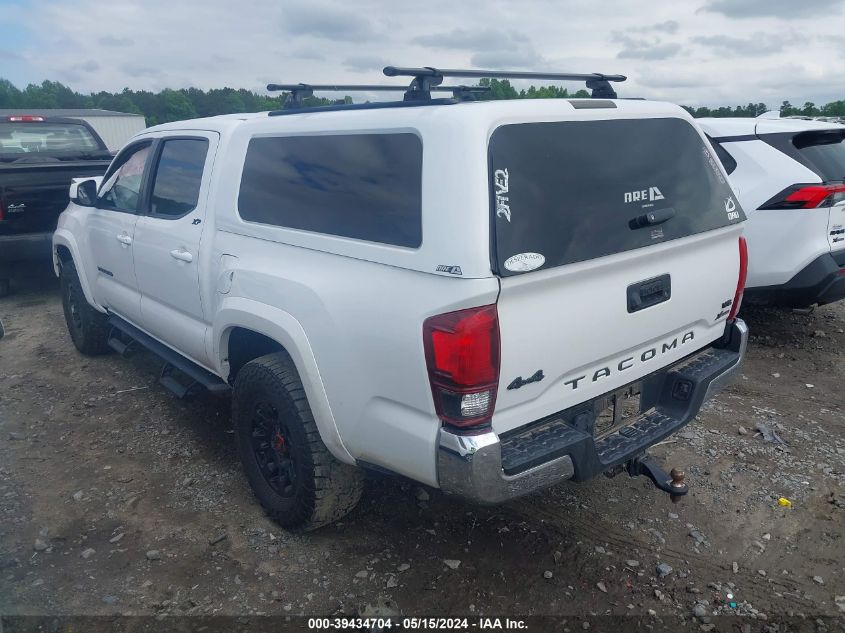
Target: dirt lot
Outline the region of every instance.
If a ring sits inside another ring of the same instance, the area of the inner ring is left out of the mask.
[[[676,506],[642,478],[597,479],[588,484],[567,484],[498,508],[473,508],[407,482],[372,476],[360,506],[343,522],[306,536],[289,535],[266,519],[252,498],[235,456],[226,401],[204,396],[192,402],[179,402],[157,384],[157,364],[151,356],[83,358],[75,351],[65,330],[56,282],[35,274],[0,304],[7,330],[0,351],[0,614],[175,614],[180,615],[349,614],[397,611],[412,615],[549,614],[568,617],[578,630],[591,618],[602,614],[631,615],[707,629],[713,614],[741,614],[768,621],[789,616],[837,616],[845,606],[845,305],[824,307],[807,316],[779,310],[749,310],[745,316],[753,331],[752,344],[741,380],[708,405],[696,422],[652,452],[667,464],[686,467],[692,493]],[[755,429],[761,423],[786,443],[768,443]],[[661,563],[672,568],[663,578],[656,570]],[[792,508],[778,506],[780,496],[791,500]]]

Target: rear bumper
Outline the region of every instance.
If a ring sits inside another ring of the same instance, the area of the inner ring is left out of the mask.
[[[744,295],[751,301],[789,307],[807,307],[815,304],[822,305],[845,298],[845,250],[834,253],[826,253],[818,257],[783,285],[747,288]]]
[[[445,428],[439,431],[438,472],[440,487],[446,492],[477,502],[491,504],[500,503],[567,480],[583,481],[630,460],[688,423],[697,413],[705,400],[733,381],[740,369],[747,345],[748,329],[744,322],[738,319],[726,329],[725,337],[715,345],[704,349],[673,365],[647,376],[638,382],[643,413],[615,432],[595,442],[592,432],[596,417],[605,406],[606,398],[599,398],[537,421],[500,437],[492,430],[472,435]]]
[[[7,264],[15,262],[38,260],[50,261],[52,249],[52,232],[44,232],[13,235],[0,235],[0,264]]]

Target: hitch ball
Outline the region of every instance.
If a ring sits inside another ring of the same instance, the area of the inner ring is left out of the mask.
[[[672,479],[670,485],[674,488],[685,488],[685,471],[675,468],[674,468],[669,472]]]
[[[674,503],[680,501],[681,496],[686,493],[687,489],[685,482],[685,473],[682,469],[674,468],[670,471],[671,481],[669,484],[670,488],[676,489],[685,491],[681,495],[675,494],[670,494],[671,501]]]

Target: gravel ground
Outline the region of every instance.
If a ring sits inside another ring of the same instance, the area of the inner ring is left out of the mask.
[[[406,481],[370,476],[361,505],[342,522],[306,536],[290,535],[265,518],[253,500],[237,461],[226,400],[203,396],[189,403],[176,400],[157,384],[158,363],[149,355],[87,359],[77,354],[66,332],[56,281],[39,273],[26,280],[0,306],[7,333],[0,346],[0,613],[11,615],[278,615],[293,614],[554,615],[567,617],[579,631],[590,618],[607,614],[632,616],[707,631],[725,615],[741,615],[756,626],[781,618],[835,617],[845,611],[845,304],[823,307],[808,315],[770,309],[748,309],[744,315],[752,330],[752,343],[740,380],[707,405],[693,424],[652,451],[665,465],[685,467],[692,492],[676,505],[642,478],[600,478],[586,484],[567,484],[494,509],[469,506]],[[791,508],[777,505],[781,497],[791,500]]]

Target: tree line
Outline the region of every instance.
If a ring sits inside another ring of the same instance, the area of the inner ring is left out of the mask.
[[[165,89],[155,93],[142,90],[138,91],[127,88],[115,93],[103,91],[83,95],[58,82],[46,80],[39,84],[30,84],[21,90],[5,79],[0,79],[0,108],[96,108],[144,115],[148,125],[200,117],[241,112],[256,112],[281,109],[286,93],[271,96],[242,89],[222,88],[205,91],[197,88]],[[564,87],[549,85],[517,90],[507,80],[481,79],[479,85],[490,88],[487,92],[479,94],[478,99],[485,100],[546,98],[578,98],[589,97],[589,93],[582,89],[571,93]],[[694,117],[755,117],[770,109],[765,103],[750,103],[744,106],[709,108],[684,106]],[[810,101],[799,107],[784,101],[779,108],[782,116],[845,116],[845,99],[818,106]],[[330,105],[338,101],[319,97],[309,97],[303,100],[307,106]],[[350,103],[354,100],[348,95],[342,102]]]

